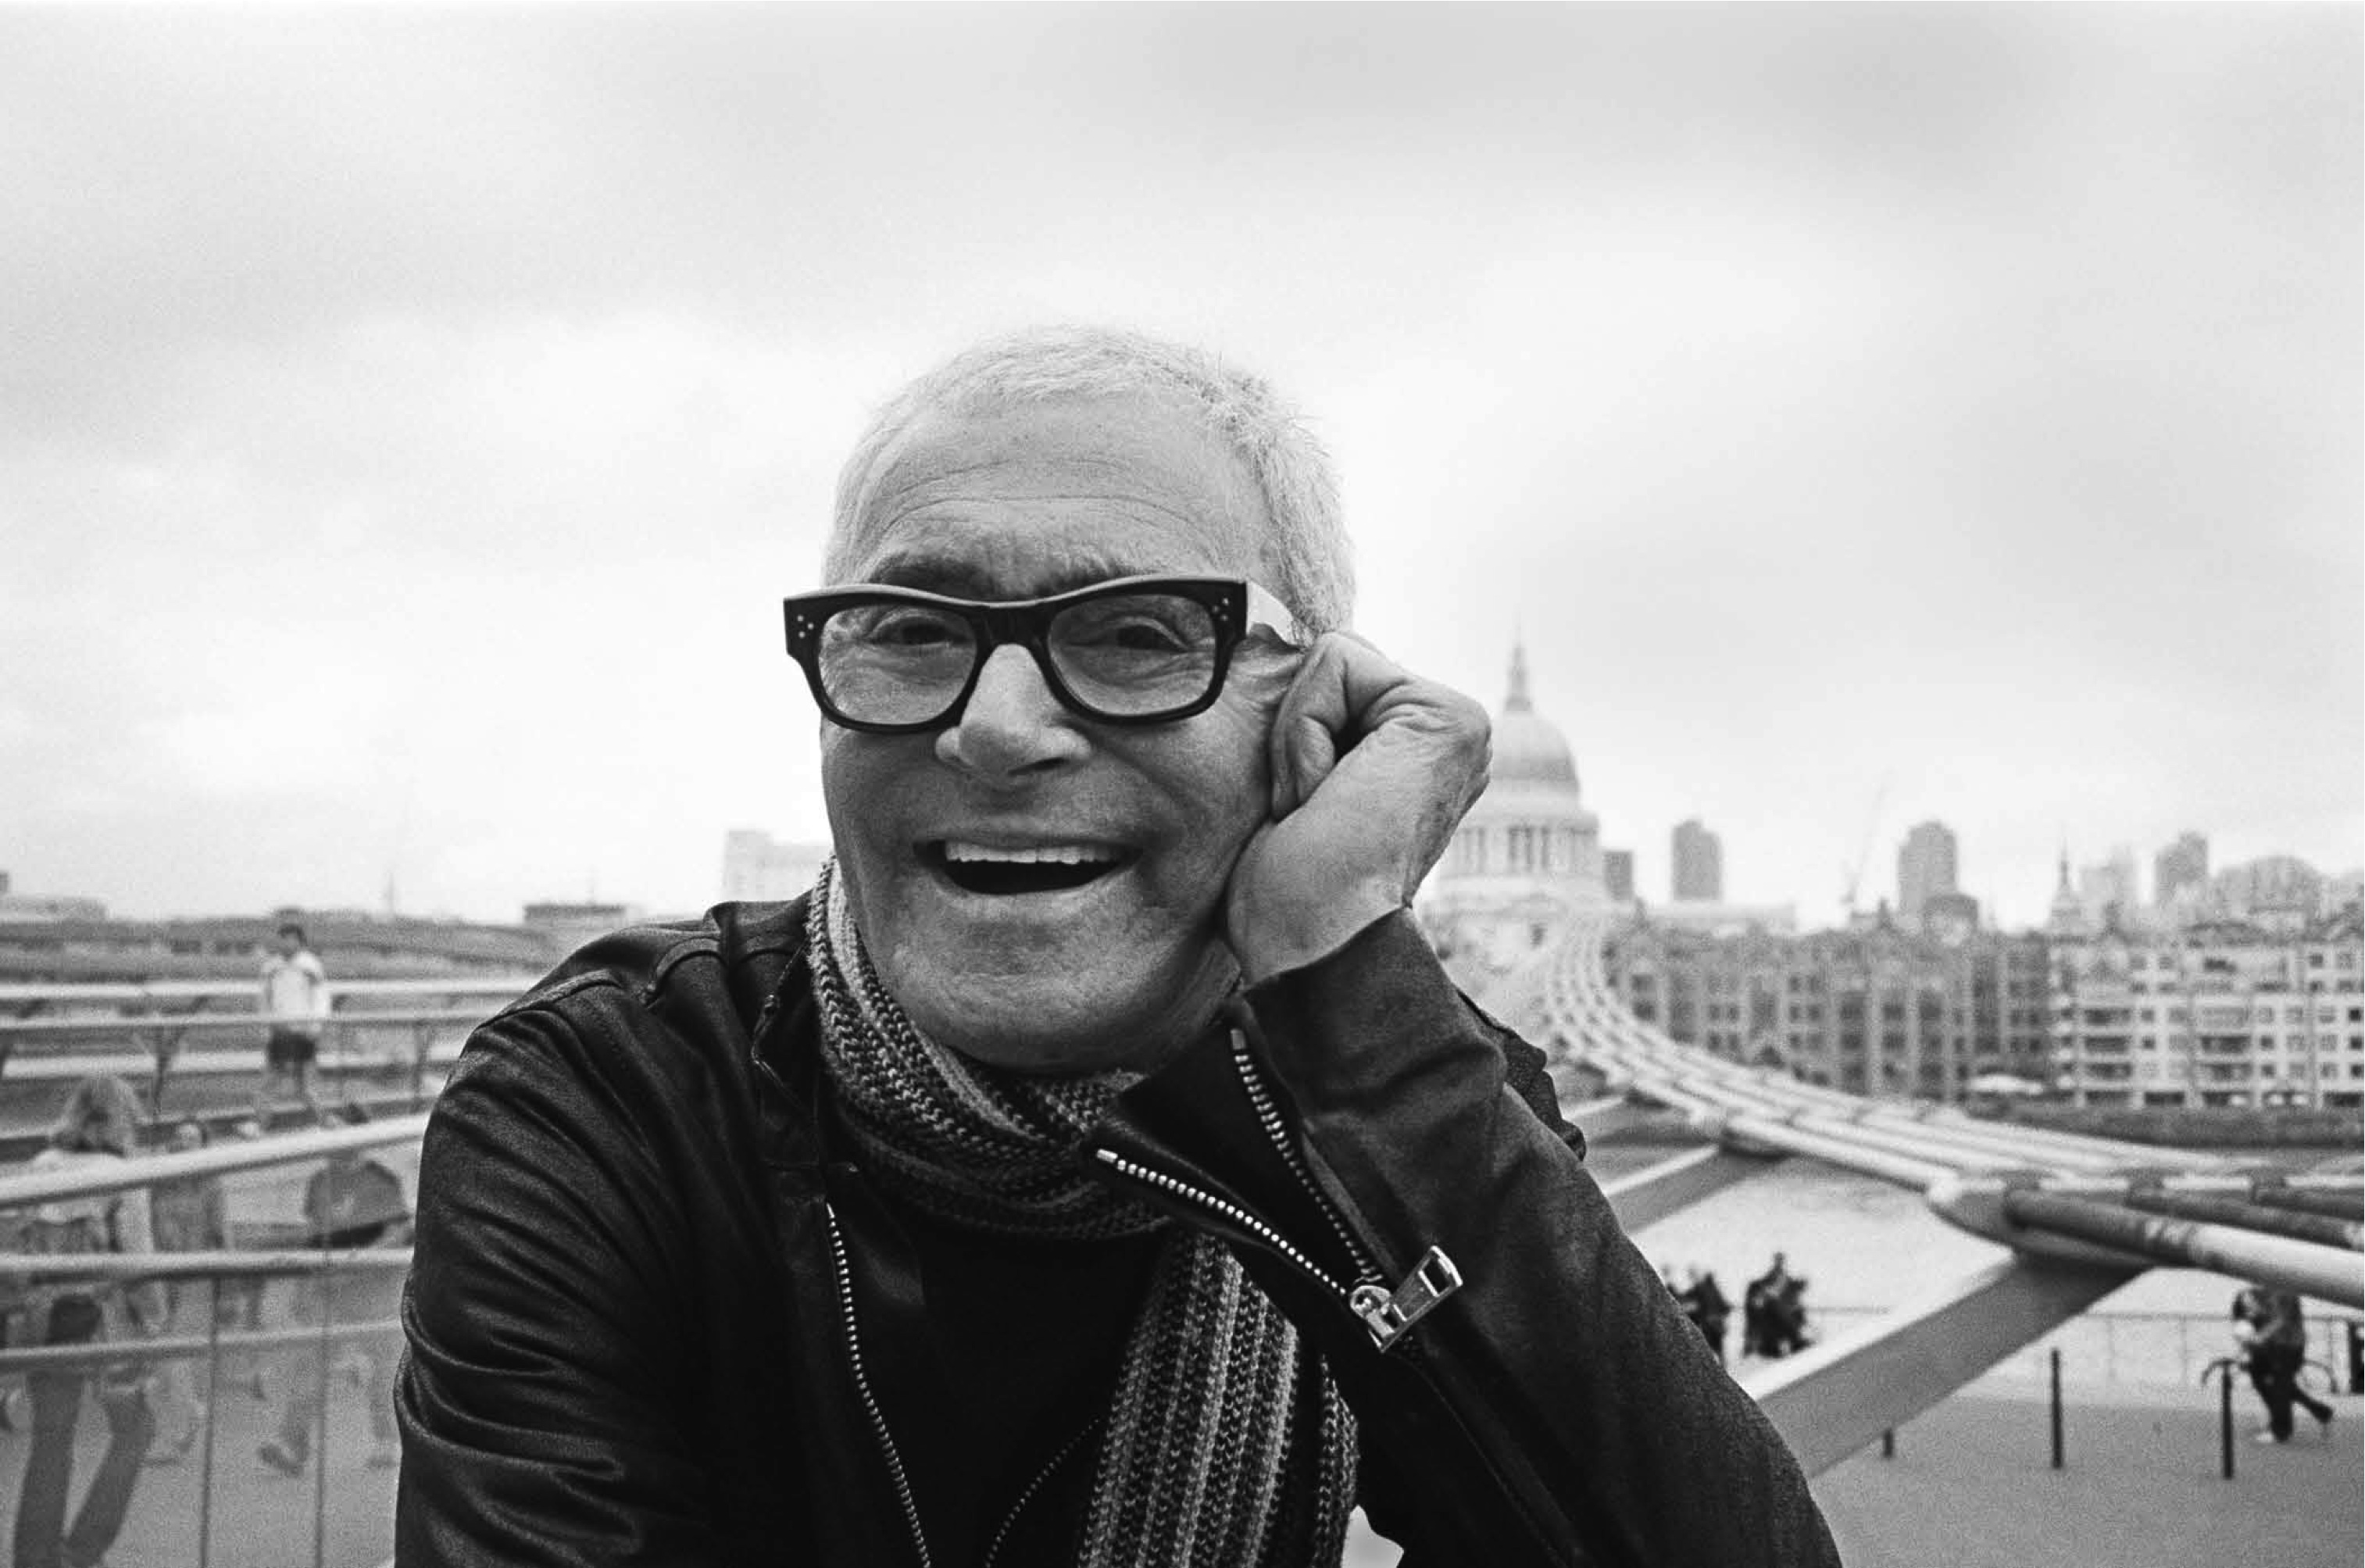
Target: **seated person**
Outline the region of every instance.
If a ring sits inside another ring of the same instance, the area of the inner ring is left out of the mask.
[[[886,408],[846,466],[820,591],[788,599],[786,636],[821,711],[822,779],[836,850],[810,895],[598,941],[475,1034],[440,1100],[425,1141],[408,1327],[397,1554],[405,1564],[1335,1564],[1354,1504],[1417,1564],[1832,1564],[1837,1557],[1795,1461],[1619,1228],[1552,1096],[1541,1056],[1457,993],[1407,913],[1413,893],[1487,778],[1485,711],[1347,633],[1351,581],[1326,460],[1266,385],[1206,354],[1113,332],[1033,333],[958,356]],[[636,716],[654,744],[714,749],[659,714]]]

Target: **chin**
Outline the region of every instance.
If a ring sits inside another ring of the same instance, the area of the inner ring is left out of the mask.
[[[1158,972],[1151,959],[1134,966],[1111,962],[1105,952],[1098,956],[1104,975],[949,977],[904,988],[884,976],[916,1025],[932,1037],[975,1059],[1012,1071],[1064,1075],[1115,1070],[1153,1071],[1200,1032],[1230,986],[1235,973],[1227,955],[1210,955],[1165,984],[1145,988],[1141,977]]]

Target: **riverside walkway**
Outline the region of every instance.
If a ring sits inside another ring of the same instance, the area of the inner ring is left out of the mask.
[[[2255,1446],[2247,1440],[2257,1401],[2242,1389],[2236,1479],[2221,1479],[2217,1411],[2200,1389],[2111,1390],[2106,1396],[2072,1403],[2065,1414],[2065,1468],[2050,1468],[2047,1409],[2041,1396],[1981,1383],[1938,1406],[1899,1430],[1894,1459],[1868,1449],[1818,1476],[1813,1487],[1849,1568],[2354,1568],[2360,1560],[2365,1481],[2358,1399],[2337,1397],[2335,1422],[2322,1434],[2309,1421],[2288,1445]]]

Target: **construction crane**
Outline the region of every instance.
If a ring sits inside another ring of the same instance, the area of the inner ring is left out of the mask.
[[[1847,924],[1854,925],[1861,880],[1873,853],[1882,807],[1891,784],[1891,777],[1884,776],[1876,791],[1869,809],[1862,846],[1853,864],[1842,868],[1844,878],[1844,908]]]

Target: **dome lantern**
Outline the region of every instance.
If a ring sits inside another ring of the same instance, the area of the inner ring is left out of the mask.
[[[1491,779],[1502,782],[1523,781],[1567,786],[1573,798],[1579,781],[1570,745],[1558,727],[1534,711],[1523,644],[1515,641],[1511,657],[1508,694],[1492,733]]]

